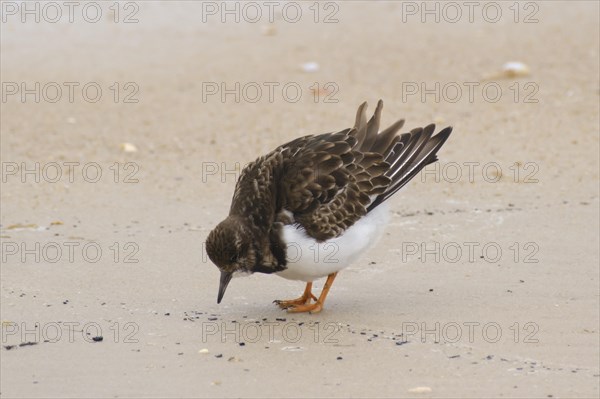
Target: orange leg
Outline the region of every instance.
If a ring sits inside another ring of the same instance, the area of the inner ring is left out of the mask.
[[[304,292],[301,297],[291,300],[276,300],[273,302],[283,309],[286,309],[298,305],[304,305],[310,303],[311,299],[317,300],[317,298],[312,294],[311,290],[312,286],[312,282],[307,282]]]
[[[321,311],[324,305],[326,298],[336,276],[337,276],[337,272],[328,276],[320,296],[314,304],[307,303],[305,304],[300,304],[288,307],[287,310],[290,313],[297,313],[304,312],[317,313]]]

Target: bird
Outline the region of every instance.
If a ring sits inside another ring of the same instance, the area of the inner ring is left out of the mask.
[[[205,249],[210,259],[219,268],[220,276],[217,303],[221,303],[225,292],[232,278],[256,273],[273,274],[286,279],[304,281],[306,285],[301,297],[289,300],[274,300],[275,304],[291,313],[317,313],[322,310],[327,296],[339,271],[349,266],[365,251],[376,243],[389,219],[388,200],[422,170],[425,166],[438,160],[437,153],[452,133],[452,127],[447,127],[434,135],[435,124],[413,129],[406,133],[399,133],[405,121],[401,119],[379,132],[383,103],[380,99],[373,114],[367,121],[367,102],[362,103],[357,110],[354,126],[340,131],[300,137],[282,145],[245,166],[238,177],[228,215],[207,235]],[[327,277],[319,297],[312,293],[313,281]]]

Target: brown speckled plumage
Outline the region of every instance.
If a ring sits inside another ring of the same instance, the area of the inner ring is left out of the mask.
[[[446,140],[452,129],[447,128],[432,137],[435,126],[431,125],[403,134],[397,134],[405,122],[401,119],[380,133],[379,126],[383,104],[380,100],[373,116],[367,122],[365,102],[359,107],[354,127],[337,132],[302,137],[282,145],[248,165],[243,170],[236,185],[229,216],[209,234],[206,245],[209,256],[222,272],[229,275],[236,271],[272,273],[286,268],[285,246],[279,233],[284,224],[294,223],[305,229],[307,235],[320,242],[342,235],[350,226],[392,195],[428,164],[436,160],[436,153]]]

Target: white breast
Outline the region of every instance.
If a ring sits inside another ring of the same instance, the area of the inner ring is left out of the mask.
[[[362,253],[376,243],[389,219],[387,204],[380,205],[371,212],[357,222],[339,237],[318,244],[314,239],[308,236],[303,228],[298,228],[292,225],[286,225],[283,230],[283,239],[287,246],[287,269],[276,274],[284,278],[294,280],[300,280],[308,282],[321,278],[350,266]]]

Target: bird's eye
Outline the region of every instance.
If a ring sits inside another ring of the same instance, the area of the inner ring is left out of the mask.
[[[231,262],[229,263],[233,263],[237,262],[238,258],[237,254],[233,254],[235,255],[231,255],[229,261]]]

